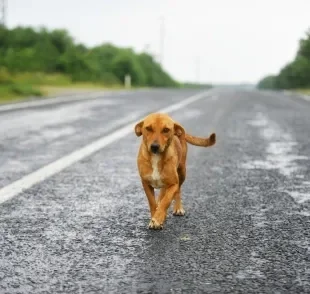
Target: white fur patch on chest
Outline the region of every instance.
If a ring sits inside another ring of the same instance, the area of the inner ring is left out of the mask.
[[[162,181],[161,180],[161,176],[159,172],[158,165],[159,160],[160,162],[161,157],[158,155],[152,155],[151,161],[152,165],[152,173],[150,177],[150,183],[153,188],[157,188],[158,189],[162,187],[163,185]]]
[[[152,159],[152,167],[153,171],[152,174],[152,178],[154,181],[159,180],[160,180],[160,176],[158,168],[158,163],[160,159],[160,156],[158,155],[153,155],[151,161]]]

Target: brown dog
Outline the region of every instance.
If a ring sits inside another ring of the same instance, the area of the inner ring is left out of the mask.
[[[135,128],[135,132],[138,137],[144,135],[140,147],[137,160],[138,168],[144,190],[148,199],[151,215],[151,220],[149,224],[149,229],[162,229],[167,213],[167,211],[173,199],[175,200],[173,215],[183,216],[185,212],[182,205],[181,196],[181,186],[185,180],[186,172],[187,142],[193,145],[206,147],[214,145],[216,141],[216,137],[215,133],[211,134],[209,138],[205,138],[195,137],[187,134],[181,125],[173,121],[168,115],[159,113],[154,113],[149,115],[142,121],[136,124]],[[155,199],[154,189],[160,189],[159,198],[157,204]]]

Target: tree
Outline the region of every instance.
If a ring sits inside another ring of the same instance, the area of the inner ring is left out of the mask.
[[[277,89],[288,89],[305,88],[310,87],[310,28],[307,33],[305,38],[301,39],[299,43],[299,48],[296,55],[295,59],[291,62],[285,65],[276,76],[269,76],[261,80],[258,84],[258,88],[269,88],[269,87]]]
[[[138,54],[129,48],[119,48],[111,44],[104,44],[90,48],[80,43],[75,43],[74,40],[66,30],[54,30],[50,31],[43,27],[36,30],[30,27],[17,27],[10,30],[0,25],[0,66],[5,67],[9,73],[24,72],[59,73],[68,75],[72,81],[87,81],[98,82],[108,84],[116,84],[123,83],[126,73],[131,76],[133,85],[140,86],[176,86],[178,85],[151,56],[144,54]]]
[[[297,54],[298,56],[302,56],[307,59],[310,60],[310,28],[306,34],[306,38],[300,40],[299,45],[299,49]]]
[[[266,77],[259,81],[258,85],[256,86],[260,89],[275,89],[276,87],[276,76],[272,75],[270,75]]]
[[[112,72],[120,81],[124,81],[126,75],[128,74],[131,76],[131,80],[133,85],[145,85],[146,77],[135,55],[129,50],[122,50],[122,52],[121,52],[113,58],[111,65]]]

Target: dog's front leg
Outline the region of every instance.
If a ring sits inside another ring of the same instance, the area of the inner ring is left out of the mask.
[[[164,196],[159,203],[156,211],[150,222],[149,227],[151,229],[161,229],[163,228],[163,224],[165,220],[167,215],[167,211],[172,201],[174,196],[177,191],[179,186],[178,184],[174,184],[167,188],[166,187],[166,192]]]
[[[157,208],[164,197],[166,193],[166,189],[165,188],[161,188],[160,191],[157,203]]]
[[[153,217],[155,213],[156,209],[156,202],[155,197],[154,188],[149,185],[146,181],[142,180],[142,184],[146,195],[148,200],[150,209],[151,217]]]

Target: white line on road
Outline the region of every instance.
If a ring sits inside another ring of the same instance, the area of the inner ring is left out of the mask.
[[[34,185],[41,182],[50,177],[56,174],[75,163],[94,153],[129,134],[134,132],[134,127],[137,122],[135,122],[121,128],[116,131],[93,142],[51,163],[41,168],[6,186],[0,190],[0,204],[12,198],[25,190],[30,188]],[[188,105],[205,97],[209,91],[206,91],[187,98],[182,101],[159,110],[158,112],[169,113],[183,108]]]
[[[252,126],[260,128],[260,134],[266,143],[266,155],[264,160],[253,160],[245,162],[241,166],[247,169],[264,169],[271,170],[276,169],[283,175],[290,179],[299,178],[303,178],[303,174],[297,174],[302,172],[303,166],[301,165],[302,161],[307,161],[310,157],[298,154],[296,147],[299,144],[295,140],[292,135],[281,128],[274,122],[260,112],[259,111],[254,119],[247,122]],[[296,180],[296,184],[283,187],[279,185],[279,191],[288,193],[298,204],[302,203],[310,199],[309,186],[310,188],[309,182],[300,180],[298,185]]]
[[[272,121],[262,113],[258,112],[255,118],[248,122],[252,126],[260,128],[260,135],[267,142],[266,149],[266,158],[263,160],[259,160],[249,161],[241,165],[245,168],[252,169],[258,168],[265,169],[276,169],[285,176],[289,177],[296,172],[302,168],[297,161],[306,160],[309,158],[306,156],[298,155],[298,154],[294,147],[298,145],[291,134],[281,129],[276,123]]]

